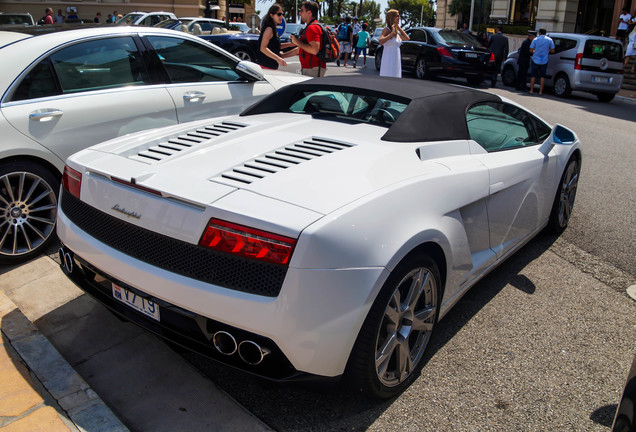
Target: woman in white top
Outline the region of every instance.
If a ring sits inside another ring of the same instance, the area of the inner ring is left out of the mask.
[[[379,39],[379,44],[383,46],[380,72],[380,76],[395,77],[400,78],[402,74],[401,67],[401,59],[400,48],[402,41],[406,41],[410,40],[409,36],[400,28],[399,23],[400,16],[398,10],[392,9],[386,13],[386,25]]]

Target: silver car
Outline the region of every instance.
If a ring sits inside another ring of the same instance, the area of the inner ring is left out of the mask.
[[[546,86],[553,87],[555,94],[560,97],[568,97],[573,90],[589,92],[595,94],[601,102],[610,102],[623,85],[623,48],[620,42],[615,39],[591,35],[567,33],[552,33],[547,35],[553,39],[555,46],[555,53],[549,56],[546,80]],[[518,74],[517,51],[510,54],[502,66],[502,78],[504,85],[515,86]],[[528,80],[531,78],[528,72]]]

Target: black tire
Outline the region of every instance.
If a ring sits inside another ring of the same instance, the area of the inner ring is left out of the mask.
[[[60,182],[58,177],[39,164],[29,161],[7,161],[0,164],[0,264],[11,264],[25,261],[41,253],[55,238],[55,224],[57,213],[58,196]]]
[[[614,99],[615,95],[614,93],[598,93],[594,94],[596,95],[599,101],[607,103],[612,101]]]
[[[513,67],[509,65],[505,66],[501,74],[502,81],[505,86],[511,87],[515,87],[517,84],[517,78]]]
[[[555,78],[554,85],[554,93],[559,97],[563,98],[568,97],[571,93],[572,89],[568,78],[565,74],[561,73]]]
[[[255,62],[255,57],[253,53],[250,50],[242,48],[240,48],[232,52],[235,56],[237,56],[240,60],[245,61]]]
[[[429,77],[428,67],[426,61],[423,57],[419,57],[416,62],[415,67],[415,73],[417,78],[420,79],[425,79]]]
[[[382,50],[377,50],[375,56],[375,66],[377,71],[379,71],[381,66],[382,52]]]
[[[484,79],[483,76],[479,75],[471,75],[473,76],[468,76],[466,79],[468,84],[473,86],[477,86],[481,84],[482,83]]]
[[[549,222],[549,229],[556,234],[560,234],[566,229],[570,219],[574,204],[580,173],[580,161],[574,155],[568,162],[560,180],[551,211]]]
[[[383,399],[392,397],[403,391],[417,378],[424,363],[424,359],[437,323],[442,291],[438,266],[427,254],[413,253],[405,258],[393,271],[385,283],[373,304],[363,324],[351,354],[347,369],[348,378],[353,390],[369,397]],[[414,328],[416,323],[420,323],[421,331]],[[401,357],[405,352],[409,353],[405,359]],[[412,298],[404,304],[401,300]],[[384,355],[377,354],[384,348]],[[414,300],[408,293],[415,295]]]

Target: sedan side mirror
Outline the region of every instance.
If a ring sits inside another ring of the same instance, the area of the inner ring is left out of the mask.
[[[258,64],[247,61],[240,61],[236,66],[235,70],[243,77],[251,81],[260,81],[264,79],[263,70]]]
[[[553,129],[552,136],[555,143],[559,144],[570,145],[575,143],[577,139],[573,131],[570,130],[561,125],[557,124]]]

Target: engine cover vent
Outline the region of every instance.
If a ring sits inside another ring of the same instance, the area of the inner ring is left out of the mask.
[[[156,164],[165,160],[187,149],[191,148],[220,136],[225,136],[230,133],[241,129],[249,125],[244,124],[224,121],[199,128],[158,143],[152,143],[148,147],[129,156],[128,158],[148,164]]]
[[[257,157],[233,168],[209,180],[239,188],[266,177],[308,161],[342,150],[356,146],[354,144],[318,137],[313,137],[293,143]]]

